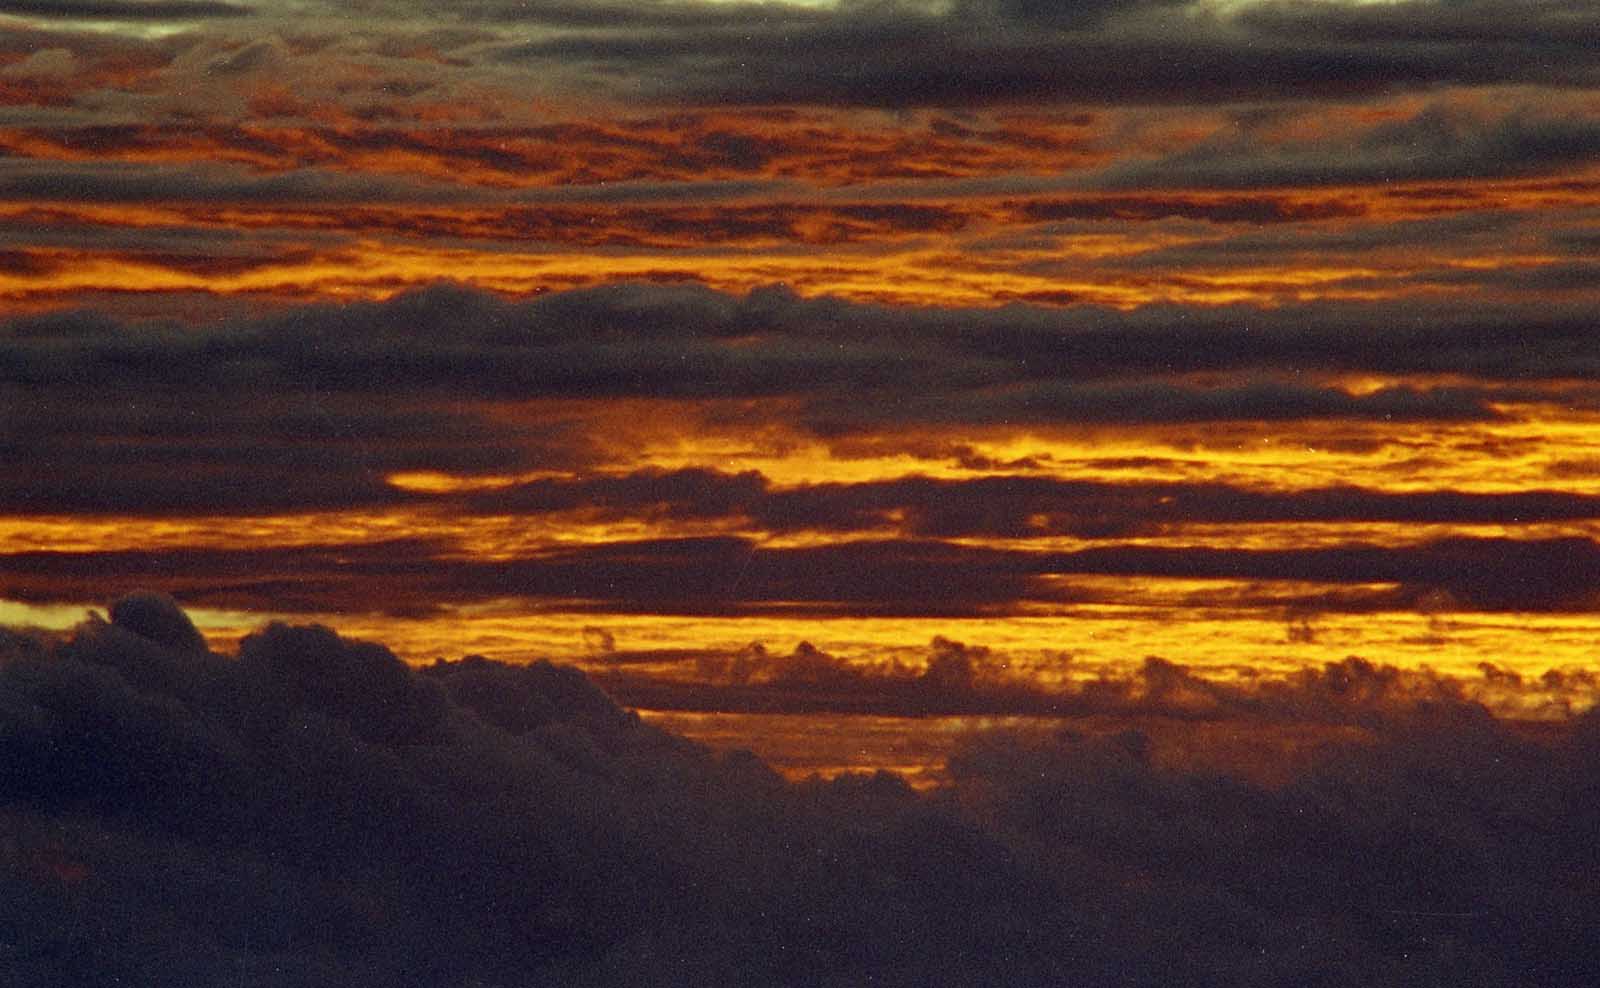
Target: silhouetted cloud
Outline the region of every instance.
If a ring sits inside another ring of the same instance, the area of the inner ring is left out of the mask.
[[[982,536],[1020,538],[1060,535],[1106,538],[1153,532],[1175,532],[1194,524],[1370,521],[1427,523],[1522,525],[1600,517],[1600,497],[1551,490],[1508,493],[1429,491],[1392,492],[1347,486],[1275,491],[1204,482],[1111,482],[1022,475],[999,475],[957,480],[916,476],[880,481],[777,486],[755,471],[731,474],[704,467],[542,479],[466,496],[465,505],[475,512],[537,514],[579,511],[606,519],[698,520],[722,519],[777,533],[805,530],[832,532],[879,531],[945,538]]]
[[[1153,577],[1221,581],[1210,602],[1237,603],[1228,584],[1246,581],[1322,586],[1302,603],[1316,610],[1409,611],[1437,606],[1491,612],[1588,611],[1600,596],[1600,545],[1581,537],[1533,539],[1446,537],[1398,547],[1353,542],[1334,547],[1234,549],[1179,544],[1145,545],[1114,542],[1066,552],[966,545],[930,539],[867,539],[795,548],[768,548],[742,537],[722,536],[607,542],[548,548],[505,560],[466,558],[444,539],[414,539],[262,549],[189,549],[63,552],[25,551],[0,555],[0,573],[9,599],[41,603],[90,601],[97,580],[143,582],[209,606],[264,611],[426,614],[442,606],[501,600],[560,602],[566,609],[604,613],[734,615],[999,616],[1111,599],[1107,590],[1074,586],[1072,576]],[[1277,608],[1295,606],[1294,593],[1270,598]],[[1136,584],[1116,598],[1135,603],[1141,598]],[[1208,594],[1197,590],[1194,603],[1206,603]]]
[[[1578,303],[1537,312],[1490,303],[1316,303],[1278,308],[1149,306],[1125,313],[1090,306],[1068,309],[1016,305],[989,309],[880,306],[826,298],[804,299],[778,286],[734,296],[695,286],[616,284],[513,302],[447,284],[404,294],[388,302],[300,307],[282,315],[189,328],[130,325],[88,311],[15,319],[0,357],[10,383],[114,385],[126,369],[198,390],[259,383],[276,374],[298,383],[352,391],[426,392],[488,399],[588,396],[704,397],[809,394],[847,385],[975,391],[1018,380],[1065,386],[1118,378],[1171,378],[1193,373],[1342,371],[1463,375],[1489,381],[1594,379],[1600,360],[1585,332],[1590,310]],[[1345,405],[1399,403],[1410,393],[1421,410],[1428,400],[1457,404],[1490,394],[1463,388],[1396,388],[1373,397],[1350,394]],[[914,335],[921,345],[913,354],[896,342]],[[1166,384],[1175,395],[1196,385]],[[224,367],[242,377],[217,378]],[[1254,381],[1261,388],[1292,386]],[[1048,390],[1030,400],[1047,403]]]
[[[13,14],[31,17],[113,21],[139,21],[245,17],[252,13],[251,6],[208,0],[8,0],[0,4],[0,14]]]
[[[1080,668],[1069,653],[1025,662],[1003,652],[936,636],[919,655],[900,648],[885,658],[869,651],[848,656],[831,654],[803,641],[788,653],[774,652],[758,641],[739,649],[617,650],[591,669],[590,677],[621,703],[653,710],[766,716],[944,718],[950,717],[1068,719],[1094,725],[1125,724],[1145,718],[1196,725],[1253,724],[1379,731],[1412,725],[1441,708],[1518,719],[1563,720],[1600,698],[1600,681],[1586,670],[1554,667],[1525,675],[1485,662],[1475,674],[1446,675],[1427,668],[1400,668],[1355,656],[1291,671],[1259,672],[1241,679],[1155,656],[1125,667]],[[1297,626],[1314,634],[1308,621]],[[778,748],[774,758],[792,754]]]
[[[1440,306],[1318,305],[1279,310],[1150,308],[1128,313],[1012,306],[993,310],[898,309],[795,296],[777,288],[738,297],[692,287],[619,285],[517,303],[442,286],[379,303],[308,307],[250,320],[221,320],[199,328],[127,323],[85,311],[13,320],[0,352],[6,399],[20,413],[7,420],[3,439],[13,456],[51,469],[9,473],[2,493],[12,510],[240,511],[390,502],[385,475],[410,470],[474,473],[576,465],[591,459],[590,438],[571,411],[534,429],[486,414],[490,402],[617,398],[782,399],[770,414],[834,437],[930,426],[1121,424],[1326,420],[1469,422],[1501,419],[1507,404],[1546,402],[1588,406],[1599,360],[1582,306],[1539,313]],[[1482,382],[1443,386],[1395,385],[1364,393],[1285,377],[1310,364],[1322,370],[1464,375]],[[864,387],[896,399],[865,403],[850,399]],[[923,344],[911,352],[897,342],[914,334]],[[1180,377],[1204,372],[1215,378],[1202,385]]]
[[[159,386],[142,381],[134,360],[162,361],[159,351],[128,360],[125,383],[96,389],[94,397],[74,386],[67,392],[0,386],[17,411],[0,426],[0,449],[30,467],[0,477],[0,502],[10,511],[39,514],[62,513],[214,514],[265,513],[398,503],[403,495],[384,480],[394,471],[437,469],[477,472],[511,469],[543,462],[571,464],[583,457],[581,438],[565,446],[493,425],[474,415],[401,403],[381,408],[332,393],[245,385],[233,395],[160,392]]]
[[[36,465],[0,480],[0,504],[24,512],[238,513],[394,503],[402,497],[384,478],[405,471],[475,474],[570,468],[595,462],[599,441],[574,399],[768,400],[741,413],[811,430],[834,441],[920,429],[1302,421],[1483,422],[1507,419],[1507,407],[1542,402],[1592,408],[1599,359],[1582,304],[1535,314],[1488,307],[1313,304],[1281,310],[1148,308],[1130,312],[1009,306],[998,309],[902,309],[796,296],[778,287],[738,296],[687,286],[616,285],[517,302],[445,285],[378,303],[300,307],[251,319],[216,319],[198,327],[120,320],[86,310],[13,319],[0,348],[0,392],[17,412],[0,425],[0,441],[17,461]],[[1303,374],[1308,365],[1323,372],[1456,375],[1463,383],[1429,386],[1401,384],[1360,392]],[[567,402],[537,422],[494,414],[498,402]],[[601,480],[580,493],[601,505],[631,496],[616,482]],[[548,483],[500,499],[575,496],[576,489]],[[863,388],[886,400],[854,401]]]
[[[1468,179],[1547,173],[1600,158],[1600,126],[1591,119],[1545,114],[1531,106],[1491,118],[1459,112],[1447,106],[1435,106],[1404,118],[1386,122],[1353,136],[1285,144],[1260,141],[1247,133],[1210,141],[1158,160],[1113,167],[1103,178],[1108,184],[1140,188],[1185,187],[1249,189]]]
[[[812,22],[745,23],[735,32],[718,25],[632,32],[578,31],[503,48],[500,58],[515,64],[591,64],[644,81],[654,89],[696,100],[767,104],[820,103],[896,107],[926,105],[964,106],[1045,101],[1174,103],[1348,96],[1404,88],[1505,83],[1592,84],[1594,75],[1579,38],[1593,11],[1577,2],[1547,4],[1525,19],[1513,3],[1474,3],[1471,32],[1439,16],[1436,3],[1421,0],[1369,10],[1359,33],[1336,15],[1342,4],[1282,4],[1230,14],[1202,10],[1172,17],[1174,5],[1158,2],[1088,4],[960,3],[943,13],[911,3],[848,5]],[[874,57],[887,49],[895,58]]]
[[[1335,708],[1389,712],[1326,739],[1275,785],[1166,762],[1134,713],[1054,729],[974,735],[951,756],[944,785],[920,796],[891,774],[787,785],[747,754],[714,755],[618,709],[573,670],[468,659],[410,671],[380,646],[349,641],[324,628],[274,625],[245,640],[236,659],[170,640],[190,623],[172,603],[145,593],[57,641],[10,631],[0,634],[0,879],[10,972],[34,982],[174,979],[212,985],[248,976],[286,985],[431,983],[700,984],[753,978],[776,985],[869,980],[893,984],[1059,983],[1080,979],[1128,987],[1174,976],[1193,984],[1416,983],[1416,979],[1586,981],[1596,973],[1585,932],[1598,920],[1595,872],[1582,866],[1595,833],[1596,722],[1587,714],[1533,736],[1445,689],[1410,692],[1401,673],[1352,662],[1311,674],[1270,704],[1287,718]],[[1150,702],[1177,711],[1202,685],[1179,666],[1148,664],[1137,679]],[[949,692],[971,683],[985,656],[938,641],[923,680]],[[818,683],[832,675],[827,657],[797,652],[773,677]],[[1274,741],[1263,721],[1237,716],[1229,730]]]

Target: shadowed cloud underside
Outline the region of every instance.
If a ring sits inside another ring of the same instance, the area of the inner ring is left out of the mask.
[[[1537,737],[1509,729],[1444,682],[1407,686],[1396,670],[1346,667],[1212,711],[1233,738],[1256,736],[1254,757],[1279,764],[1273,784],[1250,780],[1259,768],[1172,765],[1134,725],[1195,716],[1191,697],[1205,687],[1178,667],[1146,669],[1144,699],[1117,701],[1107,683],[1092,729],[1083,711],[1057,728],[972,735],[955,746],[938,786],[918,794],[888,773],[787,784],[749,754],[715,755],[621,710],[573,668],[469,658],[410,669],[381,646],[343,638],[322,626],[269,625],[243,640],[235,657],[211,653],[170,598],[142,592],[62,636],[7,632],[0,642],[0,737],[5,743],[0,868],[13,970],[35,977],[174,977],[196,984],[257,973],[280,984],[433,982],[698,983],[756,978],[780,985],[870,979],[894,984],[1093,979],[1102,984],[1141,984],[1158,975],[1212,984],[1319,977],[1403,985],[1426,972],[1567,980],[1589,977],[1594,871],[1581,866],[1593,835],[1594,724],[1589,714]],[[947,641],[922,681],[928,691],[960,690],[976,656]],[[817,677],[823,659],[796,655],[787,675]]]

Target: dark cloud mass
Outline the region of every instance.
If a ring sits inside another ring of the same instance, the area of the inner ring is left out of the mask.
[[[242,17],[252,14],[251,6],[198,0],[99,0],[8,0],[0,4],[0,14],[13,14],[31,17],[120,21],[175,20]]]
[[[1600,160],[1600,123],[1592,118],[1549,114],[1530,104],[1491,120],[1435,106],[1408,118],[1378,125],[1354,141],[1264,145],[1245,136],[1213,141],[1158,160],[1113,168],[1105,177],[1107,184],[1145,188],[1169,186],[1242,189],[1393,182],[1435,181],[1550,173]]]
[[[619,399],[744,403],[740,416],[780,420],[836,442],[926,428],[1126,427],[1225,422],[1474,423],[1508,421],[1507,406],[1596,407],[1600,360],[1587,304],[1552,305],[1539,312],[1494,305],[1325,303],[1270,309],[1236,306],[1204,311],[1155,305],[1127,312],[1087,307],[901,308],[797,296],[778,286],[735,296],[698,287],[620,284],[517,301],[443,285],[380,302],[298,307],[251,319],[215,319],[196,326],[115,319],[84,310],[13,319],[0,336],[0,451],[23,467],[0,478],[0,503],[13,512],[230,513],[389,504],[401,498],[384,478],[405,470],[476,474],[571,468],[595,462],[598,441],[572,403]],[[1339,373],[1449,376],[1459,384],[1402,384],[1357,393],[1336,380]],[[586,493],[606,503],[603,484]],[[865,388],[879,400],[855,400]]]
[[[709,518],[746,519],[765,531],[857,531],[894,528],[928,537],[1017,537],[1063,535],[1103,537],[1177,529],[1188,524],[1368,521],[1511,524],[1600,518],[1600,497],[1545,491],[1494,494],[1441,491],[1401,493],[1342,487],[1273,492],[1223,484],[1077,481],[1037,476],[992,476],[961,480],[910,477],[878,482],[816,484],[778,488],[757,472],[730,474],[704,468],[535,481],[468,497],[467,504],[478,512],[535,514],[587,510],[608,518],[661,517],[682,520]]]
[[[849,5],[812,23],[749,24],[734,32],[720,25],[634,33],[578,32],[504,48],[500,57],[511,63],[598,65],[676,95],[706,102],[853,104],[878,107],[965,106],[1056,101],[1078,103],[1180,103],[1346,97],[1399,89],[1502,84],[1592,85],[1597,77],[1581,36],[1595,25],[1593,6],[1576,0],[1538,4],[1528,17],[1525,5],[1508,2],[1470,3],[1472,30],[1462,30],[1453,5],[1424,0],[1367,7],[1352,15],[1342,3],[1255,4],[1236,14],[1204,12],[1161,0],[1054,4],[979,0],[954,4],[945,14],[903,3]]]
[[[1586,932],[1600,919],[1590,849],[1597,831],[1595,726],[1587,715],[1534,741],[1459,698],[1384,692],[1381,669],[1329,670],[1324,695],[1392,712],[1324,750],[1279,786],[1160,764],[1139,730],[978,735],[956,751],[940,788],[918,795],[892,774],[787,784],[749,755],[714,756],[619,709],[575,671],[538,663],[520,668],[471,658],[410,671],[380,646],[349,641],[324,628],[273,625],[245,640],[236,659],[194,648],[175,604],[145,593],[58,640],[0,632],[0,923],[10,976],[28,984],[138,983],[318,985],[929,984],[1322,984],[1414,985],[1436,975],[1457,984],[1584,983],[1598,974]],[[940,643],[944,681],[968,675],[975,656]],[[1193,689],[1180,668],[1146,670],[1158,690]],[[817,677],[823,659],[801,657],[788,675]]]
[[[1253,372],[1267,378],[1316,372],[1463,375],[1493,382],[1529,379],[1591,380],[1600,374],[1600,358],[1590,332],[1593,308],[1577,302],[1536,311],[1492,303],[1315,303],[1271,309],[1240,305],[1208,309],[1153,305],[1125,312],[1095,307],[1006,306],[997,308],[889,307],[825,297],[804,299],[779,285],[736,296],[699,287],[624,283],[559,293],[520,303],[447,284],[404,294],[385,302],[311,306],[264,318],[191,327],[124,324],[91,312],[67,312],[10,321],[0,345],[0,366],[8,383],[46,387],[116,385],[138,372],[142,381],[206,393],[270,381],[342,391],[469,396],[488,399],[591,396],[730,397],[801,395],[862,384],[901,390],[930,385],[957,392],[1018,380],[1059,387],[1118,378],[1177,378],[1198,373]],[[1472,391],[1415,392],[1421,414],[1431,393],[1445,405],[1471,403]],[[1377,415],[1406,408],[1404,388],[1369,399]],[[1050,391],[1008,402],[1049,404]],[[909,337],[922,344],[912,353],[898,343]]]
[[[396,504],[401,494],[383,479],[397,470],[440,469],[470,473],[547,463],[572,464],[582,457],[582,442],[555,449],[554,435],[522,436],[519,429],[491,425],[478,416],[453,409],[425,407],[377,407],[341,396],[262,381],[264,387],[206,397],[154,392],[133,382],[143,376],[132,356],[122,367],[126,383],[97,388],[93,400],[75,387],[68,395],[41,388],[0,388],[0,399],[12,402],[14,411],[0,422],[0,455],[24,467],[0,477],[0,501],[9,510],[32,514],[136,512],[155,515],[257,513]],[[161,356],[151,353],[144,358],[158,365]]]
[[[682,656],[616,651],[590,677],[620,702],[647,709],[739,713],[910,717],[1013,717],[1129,720],[1150,717],[1202,726],[1235,722],[1385,730],[1411,723],[1419,709],[1437,705],[1496,709],[1513,717],[1533,711],[1562,718],[1592,700],[1593,676],[1555,671],[1530,678],[1487,664],[1478,677],[1449,677],[1427,670],[1403,670],[1353,656],[1282,676],[1259,676],[1239,685],[1209,677],[1154,655],[1131,669],[1045,684],[1013,668],[1008,656],[936,636],[917,662],[834,656],[803,641],[789,654],[774,654],[758,642],[736,651],[701,650]],[[661,674],[658,666],[694,662],[695,678]]]
[[[447,541],[413,538],[355,544],[265,548],[54,552],[28,551],[0,555],[0,582],[5,598],[46,604],[92,600],[95,583],[115,579],[157,586],[208,606],[273,612],[431,614],[446,606],[510,600],[560,604],[569,609],[628,614],[948,617],[1009,616],[1040,608],[1067,613],[1073,604],[1105,602],[1107,592],[1079,590],[1071,577],[1102,576],[1356,587],[1359,594],[1312,594],[1304,603],[1320,611],[1409,611],[1439,607],[1492,612],[1591,612],[1600,602],[1600,544],[1583,537],[1536,539],[1447,537],[1399,547],[1354,542],[1331,547],[1240,549],[1174,544],[1154,546],[1115,542],[1064,552],[976,546],[932,539],[864,539],[800,548],[766,548],[746,538],[728,536],[607,542],[553,548],[503,560],[466,558]],[[1121,599],[1137,603],[1146,591],[1136,579]],[[1215,603],[1230,603],[1226,589],[1219,586]]]

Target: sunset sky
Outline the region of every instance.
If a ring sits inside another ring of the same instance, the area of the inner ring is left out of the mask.
[[[292,988],[819,987],[1541,988],[1600,984],[1600,203],[1600,1],[1544,0],[0,0],[0,983]]]
[[[60,628],[135,587],[173,593],[220,647],[273,617],[320,622],[388,644],[413,663],[466,654],[579,662],[625,704],[678,712],[1033,714],[1088,680],[1150,692],[1151,655],[1222,689],[1359,659],[1442,677],[1524,716],[1551,717],[1592,703],[1591,656],[1600,625],[1600,59],[1600,8],[1583,0],[791,2],[54,0],[0,3],[0,619]]]

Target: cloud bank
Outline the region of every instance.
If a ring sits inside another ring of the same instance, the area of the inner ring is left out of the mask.
[[[804,299],[778,285],[739,296],[691,286],[619,284],[517,302],[445,284],[378,303],[305,306],[262,317],[208,320],[199,326],[121,319],[86,310],[13,319],[0,337],[0,394],[14,411],[0,422],[0,445],[19,461],[50,465],[0,478],[0,508],[13,512],[230,513],[389,504],[401,498],[383,479],[393,473],[503,474],[593,466],[601,440],[583,420],[605,401],[676,402],[683,416],[713,406],[754,427],[777,425],[834,441],[931,431],[1191,428],[1212,425],[1339,423],[1435,426],[1512,422],[1535,406],[1600,409],[1591,306],[1551,304],[1539,310],[1479,304],[1314,303],[1280,309],[1145,307],[1134,311],[1018,305],[984,309],[878,306],[828,298]],[[1348,377],[1390,377],[1382,388],[1353,388]],[[880,400],[857,400],[869,388]]]
[[[788,785],[748,755],[718,755],[639,723],[571,669],[468,659],[409,670],[384,649],[318,627],[270,626],[243,641],[236,658],[212,654],[170,598],[137,593],[66,636],[6,631],[0,641],[0,926],[10,971],[30,980],[304,984],[812,984],[1147,983],[1408,985],[1435,974],[1463,984],[1582,982],[1596,973],[1586,934],[1597,920],[1594,870],[1584,866],[1598,826],[1593,786],[1600,746],[1591,714],[1535,741],[1460,698],[1388,696],[1389,715],[1278,787],[1157,764],[1139,732],[980,735],[952,756],[945,786],[919,795],[888,774]],[[1376,695],[1347,676],[1326,684],[1350,697]],[[958,676],[964,660],[949,642],[939,676]]]

